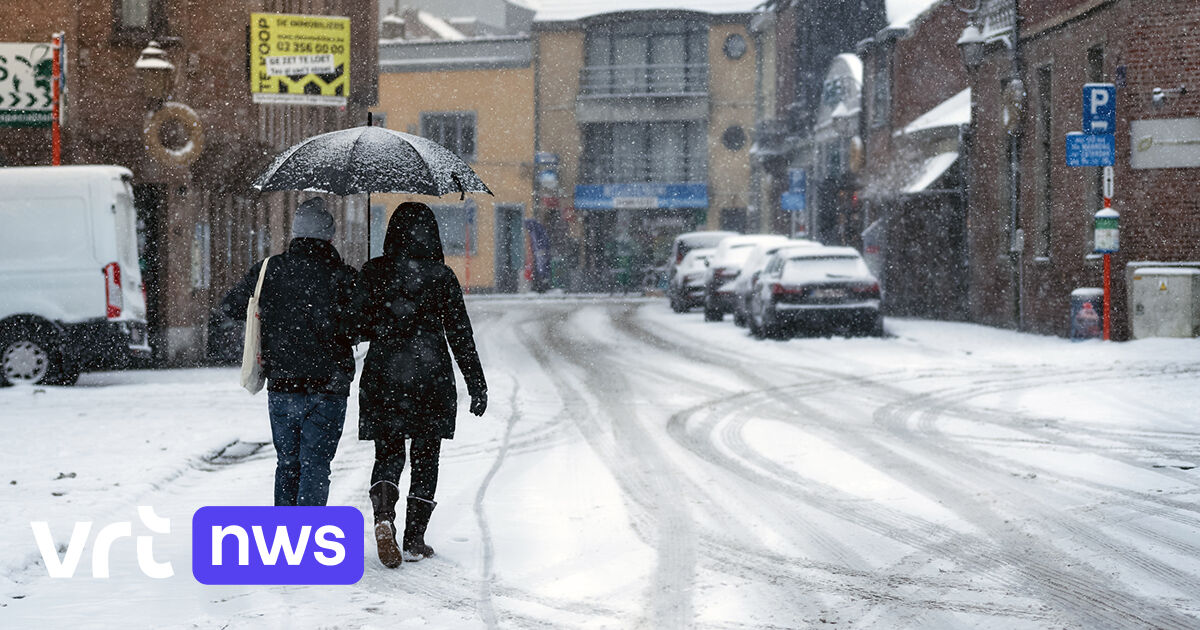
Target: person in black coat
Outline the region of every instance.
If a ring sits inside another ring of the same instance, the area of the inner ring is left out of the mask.
[[[330,465],[343,429],[350,386],[356,369],[351,349],[359,332],[361,305],[356,285],[357,271],[343,262],[331,241],[335,233],[334,221],[321,198],[311,198],[300,205],[294,215],[292,237],[286,252],[255,264],[222,300],[221,309],[231,319],[245,320],[248,302],[255,290],[262,265],[267,264],[259,301],[261,329],[261,356],[267,381],[268,406],[277,461],[274,495],[275,506],[325,505],[328,497]]]
[[[359,278],[365,298],[364,333],[370,345],[361,376],[359,439],[374,441],[376,455],[369,493],[374,512],[376,537],[380,559],[388,568],[398,566],[402,560],[416,561],[435,554],[423,539],[435,502],[441,440],[455,437],[457,394],[450,352],[454,355],[471,397],[470,412],[481,417],[487,406],[486,384],[459,282],[451,269],[445,264],[437,222],[428,205],[410,201],[397,206],[388,224],[382,256],[367,261]],[[399,495],[398,481],[405,465],[405,440],[410,439],[412,469],[401,552],[396,545],[394,519]]]

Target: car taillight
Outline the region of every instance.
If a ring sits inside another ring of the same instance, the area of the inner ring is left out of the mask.
[[[860,296],[874,298],[878,298],[880,295],[880,287],[878,283],[875,283],[867,285],[865,284],[854,287],[853,291]]]
[[[714,270],[713,274],[715,279],[720,280],[729,279],[734,277],[738,274],[738,270],[723,267],[719,267]]]
[[[793,295],[798,294],[803,294],[804,290],[802,287],[791,286],[778,283],[770,283],[770,287],[773,295],[782,295],[789,294]]]
[[[109,319],[116,319],[120,317],[123,309],[123,296],[121,288],[121,274],[120,265],[115,262],[111,262],[103,268],[105,279],[106,311],[106,317]]]

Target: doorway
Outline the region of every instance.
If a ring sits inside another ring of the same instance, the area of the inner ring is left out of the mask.
[[[524,215],[524,206],[520,204],[497,204],[495,208],[496,226],[495,236],[496,242],[495,291],[505,293],[515,293],[518,288],[519,275],[524,265],[524,232],[522,223]]]

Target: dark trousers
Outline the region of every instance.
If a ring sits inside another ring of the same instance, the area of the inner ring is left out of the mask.
[[[328,498],[330,465],[342,433],[348,401],[344,395],[268,392],[268,406],[271,422],[273,440],[277,455],[274,496],[276,506],[314,505],[324,506]]]
[[[438,478],[441,438],[412,438],[409,446],[412,467],[410,478],[409,496],[416,497],[432,502],[435,494]],[[375,439],[375,460],[371,481],[372,487],[381,482],[391,483],[394,487],[398,483],[406,461],[406,448],[404,436]],[[393,521],[395,517],[395,502],[399,497],[397,492],[374,506],[376,521]]]

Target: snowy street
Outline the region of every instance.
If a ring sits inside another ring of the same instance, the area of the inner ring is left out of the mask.
[[[700,313],[672,314],[663,299],[480,297],[467,300],[489,387],[490,406],[484,418],[469,416],[461,382],[457,438],[444,444],[438,502],[427,537],[438,557],[389,571],[376,558],[367,493],[374,447],[357,439],[357,398],[353,393],[334,467],[329,505],[355,505],[366,517],[366,571],[353,586],[204,586],[190,576],[191,514],[204,505],[270,504],[274,461],[264,393],[252,397],[239,387],[236,368],[84,374],[78,386],[0,389],[0,482],[7,506],[0,516],[0,628],[877,628],[1196,628],[1200,622],[1200,339],[1150,339],[1125,343],[1075,342],[966,324],[888,319],[886,338],[808,338],[759,342],[729,323],[704,323]],[[151,534],[138,519],[137,506],[150,506],[172,529],[153,538],[154,560],[173,563],[174,577],[155,580],[139,572],[134,539],[121,539],[111,548],[111,578],[93,578],[90,540],[73,579],[48,578],[29,521],[46,521],[62,552],[77,521],[132,522],[133,536]]]

